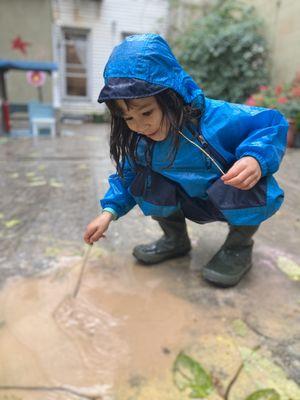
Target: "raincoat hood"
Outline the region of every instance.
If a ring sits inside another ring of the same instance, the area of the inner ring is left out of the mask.
[[[198,96],[203,96],[203,92],[191,77],[185,72],[176,59],[167,43],[160,35],[154,34],[141,34],[127,37],[122,43],[115,47],[106,65],[103,76],[104,76],[105,85],[101,91],[97,101],[102,102],[110,99],[133,98],[137,98],[150,96],[168,88],[173,90],[181,96],[186,104],[191,104]]]

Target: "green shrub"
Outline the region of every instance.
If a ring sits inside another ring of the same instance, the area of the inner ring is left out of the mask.
[[[268,55],[267,44],[261,31],[262,21],[255,15],[253,7],[248,6],[239,0],[218,0],[213,2],[211,7],[204,16],[198,18],[183,32],[174,40],[170,39],[174,52],[182,65],[186,70],[204,90],[206,96],[236,102],[242,102],[261,85],[269,83],[268,64]]]

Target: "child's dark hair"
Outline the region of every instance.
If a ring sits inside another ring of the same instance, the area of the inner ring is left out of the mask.
[[[181,96],[171,89],[167,89],[155,95],[157,102],[161,109],[163,115],[163,119],[166,117],[170,124],[169,133],[172,137],[171,156],[170,167],[174,160],[178,146],[179,139],[178,130],[182,130],[184,126],[195,127],[199,118],[201,118],[203,111],[198,108],[193,108],[192,104],[185,104]],[[123,176],[123,169],[125,161],[127,155],[136,167],[137,163],[136,146],[142,135],[137,134],[129,129],[122,115],[122,111],[114,100],[110,100],[105,103],[111,112],[110,157],[116,164],[117,171],[120,176]],[[124,99],[127,107],[130,108],[130,99]],[[149,144],[154,142],[152,140],[145,137]]]

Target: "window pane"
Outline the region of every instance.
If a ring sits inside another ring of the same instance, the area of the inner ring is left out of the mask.
[[[72,41],[74,42],[66,43],[66,63],[69,64],[81,64],[86,65],[86,43],[82,41]]]
[[[66,29],[64,32],[64,62],[65,94],[68,96],[88,97],[87,63],[88,51],[88,31],[83,30],[81,31],[76,29],[72,30]]]
[[[67,65],[66,67],[66,71],[67,75],[71,73],[75,73],[81,75],[83,74],[84,76],[86,73],[86,69],[80,66],[81,65],[76,66],[72,65]]]
[[[86,78],[82,77],[83,78],[75,77],[66,77],[67,89],[67,95],[72,96],[87,96],[87,82]]]

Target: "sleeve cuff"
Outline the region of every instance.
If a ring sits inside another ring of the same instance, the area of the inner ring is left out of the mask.
[[[116,211],[113,209],[109,207],[105,207],[102,211],[106,211],[112,214],[113,216],[113,220],[117,220],[118,219],[118,215]]]
[[[244,154],[239,158],[248,157],[252,157],[256,159],[260,166],[261,170],[262,176],[266,176],[268,172],[268,169],[267,164],[264,158],[258,154],[254,152],[248,152]]]

